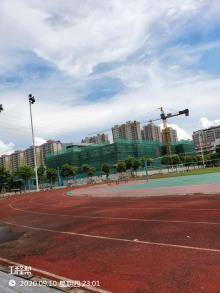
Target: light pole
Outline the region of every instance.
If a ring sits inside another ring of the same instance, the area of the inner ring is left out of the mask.
[[[28,98],[29,98],[30,114],[31,123],[32,137],[33,148],[34,156],[35,175],[36,183],[36,190],[38,193],[39,189],[38,177],[37,162],[36,154],[35,141],[34,134],[33,123],[32,114],[32,110],[31,105],[35,103],[35,99],[33,95],[31,94],[29,94]]]

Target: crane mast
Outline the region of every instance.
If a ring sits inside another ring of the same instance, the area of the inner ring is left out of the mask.
[[[164,141],[166,150],[166,154],[169,156],[173,155],[172,154],[171,146],[170,141],[171,141],[170,132],[167,124],[167,120],[163,107],[160,107],[161,114],[161,118],[163,122],[163,126],[164,130],[163,131],[164,137]]]
[[[161,115],[160,113],[160,118],[148,121],[151,122],[161,120],[163,121],[163,136],[166,149],[166,154],[169,156],[173,155],[172,154],[171,143],[170,145],[171,139],[170,132],[169,128],[167,124],[167,119],[177,116],[183,115],[184,114],[185,116],[189,116],[189,109],[182,110],[177,112],[178,113],[171,114],[173,113],[168,113],[166,114],[163,108],[164,107],[160,107]]]

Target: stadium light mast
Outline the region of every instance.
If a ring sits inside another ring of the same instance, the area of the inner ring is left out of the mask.
[[[31,123],[32,139],[33,148],[34,156],[35,175],[36,183],[36,191],[39,192],[39,187],[37,167],[36,149],[35,145],[34,130],[33,126],[32,111],[32,104],[36,103],[35,102],[35,97],[31,94],[29,94],[28,98],[29,98],[30,114]]]

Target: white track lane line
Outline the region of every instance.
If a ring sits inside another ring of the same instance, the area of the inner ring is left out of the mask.
[[[45,212],[41,212],[26,210],[14,207],[10,202],[9,206],[11,209],[19,211],[26,213],[36,214],[39,215],[57,216],[66,217],[75,218],[98,219],[113,220],[128,221],[147,222],[152,222],[171,223],[176,223],[195,224],[201,224],[216,225],[220,225],[220,222],[217,222],[195,221],[171,220],[155,219],[151,219],[131,218],[113,217],[93,216],[77,216],[65,214],[49,213]]]
[[[207,209],[209,208],[194,208],[176,207],[137,207],[122,207],[116,206],[112,205],[114,206],[105,206],[107,207],[99,206],[72,206],[71,208],[75,209],[76,208],[88,209],[99,208],[107,208],[126,209],[138,209],[161,210],[165,209],[176,210],[194,210],[192,211],[199,210],[197,211],[206,210],[208,211],[213,210],[220,210],[220,207],[219,209],[213,208]],[[37,203],[34,201],[35,197],[28,201],[33,205],[38,206],[44,206],[46,205],[41,203]],[[63,203],[63,200],[58,200],[56,201],[52,201],[47,204],[58,204]],[[105,201],[107,202],[103,202],[103,203],[108,205],[109,202]],[[120,203],[123,204],[123,202],[118,202],[120,205]],[[138,202],[133,202],[136,203],[140,203]],[[162,203],[157,203],[160,204]],[[71,203],[70,201],[69,203]],[[127,204],[127,201],[126,202]]]
[[[140,244],[156,246],[185,249],[192,250],[210,252],[215,252],[220,253],[220,249],[215,249],[199,247],[181,245],[165,243],[155,242],[137,240],[133,240],[121,238],[105,237],[107,236],[94,235],[81,233],[77,233],[68,231],[63,231],[51,229],[43,228],[36,227],[19,224],[14,223],[5,221],[0,221],[5,224],[29,229],[39,231],[62,234],[82,237],[91,238],[102,240],[107,240],[121,242],[136,244]]]
[[[220,225],[220,222],[216,222],[198,221],[193,221],[175,220],[155,219],[144,219],[138,218],[114,217],[94,216],[77,216],[66,214],[62,214],[52,213],[42,212],[32,211],[24,209],[14,207],[12,204],[13,202],[8,205],[11,209],[23,212],[35,214],[53,216],[58,216],[74,218],[78,218],[97,219],[115,220],[128,221],[148,222],[152,222],[171,223],[176,223],[195,224],[199,224],[216,225]]]
[[[189,208],[175,208],[167,207],[161,208],[151,207],[153,208],[147,207],[126,207],[104,206],[92,206],[94,207],[86,206],[83,207],[79,206],[73,206],[70,208],[77,209],[96,209],[101,208],[110,209],[114,208],[115,209],[124,209],[144,210],[178,210],[195,211],[220,211],[220,209],[214,209],[196,208],[197,209]]]
[[[175,208],[149,208],[141,207],[135,208],[129,207],[126,209],[174,209],[193,210],[220,210],[220,209],[199,209]],[[139,199],[135,199],[125,198],[126,200],[126,202],[140,203],[140,201]],[[159,200],[159,203],[167,203],[167,202],[171,203],[175,203],[178,201],[170,200],[166,200],[163,199]],[[119,203],[123,203],[123,199],[119,200],[115,200],[103,201],[103,203],[115,202]],[[38,206],[42,206],[45,204],[39,204],[32,201],[37,198],[35,197],[34,197],[28,202],[30,202],[34,205]],[[64,192],[60,195],[63,197],[65,197],[71,200],[73,198],[67,197],[66,192]],[[63,200],[62,199],[60,200],[52,201],[49,203],[58,203],[58,205],[61,201],[63,204]],[[101,208],[99,207],[78,207],[81,208]],[[47,199],[51,197],[51,194],[47,194]],[[188,197],[186,200],[185,198],[184,203],[187,199],[187,201],[193,200],[190,198],[189,200]],[[179,197],[174,197],[177,198],[179,200],[183,201],[183,199],[179,199]],[[199,196],[203,198],[205,196],[203,195]],[[122,208],[120,207],[113,207],[116,208]],[[98,199],[100,199],[99,196]],[[149,200],[149,198],[146,199]],[[179,202],[182,203],[184,202]],[[58,196],[60,196],[59,194]],[[92,199],[94,199],[93,197]],[[151,199],[153,199],[152,197]],[[74,190],[73,191],[74,193]]]
[[[103,208],[112,209],[110,208],[119,209],[125,209],[144,210],[142,209],[151,210],[178,210],[195,211],[220,211],[220,208],[185,208],[167,207],[127,207],[109,206],[88,206],[71,206],[71,208],[76,209],[92,209]],[[32,204],[36,205],[38,205],[34,203],[30,201],[28,201]],[[45,204],[41,204],[38,206],[45,206]],[[63,201],[58,201],[54,203],[59,203]],[[19,199],[18,201],[14,200],[13,202],[19,202]]]
[[[40,273],[49,277],[50,277],[63,281],[79,282],[81,284],[81,288],[85,288],[94,292],[107,293],[112,293],[109,291],[103,290],[103,289],[87,285],[83,285],[79,280],[74,280],[67,278],[64,277],[59,275],[54,274],[44,270],[33,267],[31,267],[34,272]],[[0,257],[0,261],[1,261],[10,265],[20,266],[25,264],[18,263],[8,259]]]

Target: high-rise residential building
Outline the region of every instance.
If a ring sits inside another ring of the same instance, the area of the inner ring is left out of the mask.
[[[88,143],[87,144],[89,143],[98,144],[106,143],[110,143],[109,140],[108,135],[103,133],[99,134],[96,134],[98,135],[90,137],[86,137],[80,142],[84,143]]]
[[[133,141],[138,140],[142,140],[142,138],[140,126],[140,122],[134,121],[129,121],[124,124],[119,125],[115,125],[112,129],[113,140],[114,142],[118,140],[118,139],[133,140]]]
[[[145,126],[143,126],[142,137],[143,140],[147,140],[156,141],[162,142],[162,136],[160,127],[154,124],[155,123],[150,123]]]
[[[171,127],[169,127],[165,130],[164,128],[162,131],[162,140],[164,143],[166,139],[165,138],[165,131],[167,131],[167,134],[168,142],[174,143],[178,142],[178,140],[177,131]]]
[[[10,156],[8,155],[2,155],[0,158],[0,167],[6,169],[4,170],[10,171],[11,167],[10,162]]]
[[[199,153],[203,151],[208,153],[213,151],[213,147],[214,147],[216,140],[220,138],[220,125],[218,126],[212,127],[205,129],[200,130],[193,132],[193,134],[192,136],[195,147],[196,152]]]
[[[214,143],[213,146],[213,153],[217,153],[216,152],[220,153],[220,138],[217,138]]]
[[[145,130],[141,129],[141,135],[143,142],[145,140],[145,136],[144,131]]]
[[[2,155],[0,158],[0,167],[4,167],[6,169],[11,172],[16,172],[16,171],[19,166],[24,166],[24,165],[33,167],[34,168],[35,164],[34,163],[34,151],[33,146],[30,146],[30,147],[23,151],[16,151],[10,155]],[[45,165],[45,157],[47,153],[55,154],[61,151],[62,149],[62,143],[59,141],[50,140],[40,146],[35,146],[36,154],[37,165],[38,167],[41,165]]]
[[[53,140],[49,140],[47,141],[43,144],[39,146],[41,154],[41,164],[44,165],[45,163],[45,158],[46,154],[54,154],[60,152],[62,149],[62,144],[59,140],[57,141]]]
[[[25,165],[30,166],[34,169],[35,168],[34,155],[34,150],[33,146],[31,146],[25,150],[24,151],[24,159]],[[37,163],[37,167],[40,167],[38,166],[42,165],[42,158],[40,148],[39,146],[35,146],[36,159]]]
[[[10,155],[10,171],[12,172],[16,172],[18,168],[18,167],[26,165],[25,164],[24,152],[22,151],[16,151]]]

